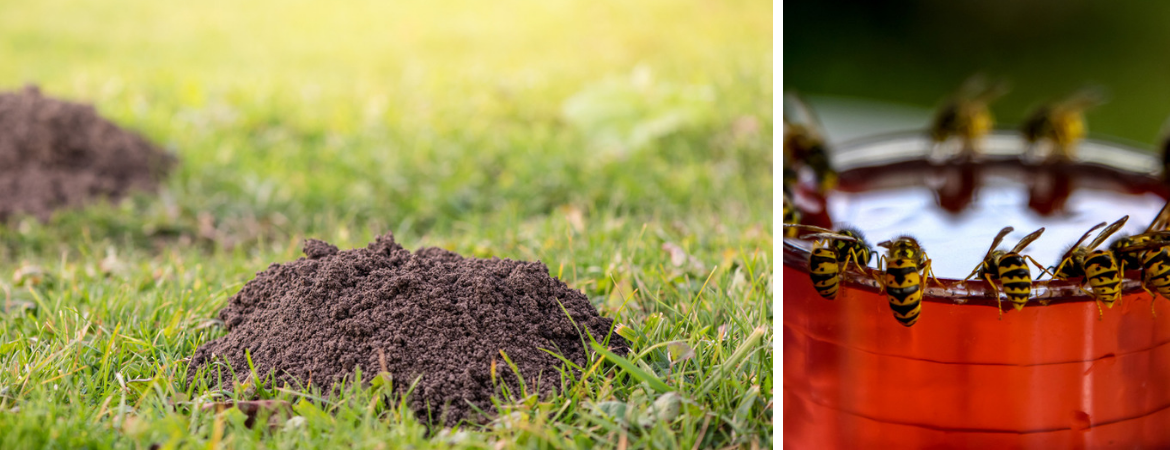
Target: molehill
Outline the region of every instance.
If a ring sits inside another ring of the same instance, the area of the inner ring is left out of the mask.
[[[307,240],[303,251],[308,256],[286,264],[272,264],[236,293],[219,314],[229,333],[198,348],[188,369],[188,381],[207,380],[212,386],[233,381],[230,374],[219,361],[230,363],[239,382],[248,378],[247,350],[259,375],[272,374],[280,385],[329,387],[353,374],[359,365],[366,382],[379,373],[388,372],[399,394],[418,381],[407,402],[422,421],[452,424],[461,419],[481,421],[470,404],[486,412],[492,409],[490,398],[496,391],[490,371],[495,360],[497,383],[506,383],[512,392],[519,392],[519,383],[501,355],[501,350],[517,367],[530,391],[547,395],[560,390],[562,362],[544,350],[555,352],[581,366],[586,362],[589,335],[624,355],[629,343],[612,331],[613,320],[601,317],[585,296],[549,275],[547,267],[539,262],[469,258],[438,248],[422,248],[412,253],[396,243],[389,232],[364,248],[342,251],[324,241]]]
[[[29,86],[20,91],[0,93],[0,221],[14,214],[28,214],[45,221],[58,208],[78,206],[103,197],[115,202],[133,190],[153,191],[174,162],[174,158],[135,133],[123,129],[99,116],[92,106],[44,97],[37,87]]]

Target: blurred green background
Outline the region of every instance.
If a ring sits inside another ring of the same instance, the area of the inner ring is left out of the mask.
[[[1000,126],[1015,126],[1031,108],[1090,84],[1106,87],[1112,100],[1087,114],[1090,136],[1110,136],[1135,141],[1150,147],[1159,139],[1161,127],[1170,114],[1170,29],[1166,24],[1170,5],[1163,2],[1115,1],[1107,2],[1042,0],[1038,1],[994,1],[786,2],[784,6],[784,89],[813,94],[854,97],[928,108],[936,106],[966,78],[977,72],[1010,80],[1013,90],[992,106]]]
[[[182,162],[159,202],[148,202],[134,213],[144,224],[114,216],[112,224],[93,231],[137,238],[154,233],[202,235],[233,245],[260,237],[307,233],[328,237],[342,228],[420,233],[488,220],[518,221],[564,209],[679,216],[705,211],[763,220],[771,214],[771,115],[772,69],[770,5],[759,2],[504,2],[489,6],[470,1],[392,3],[359,0],[333,6],[316,2],[249,2],[213,1],[193,3],[72,1],[0,2],[0,89],[15,89],[26,83],[39,83],[46,94],[94,103],[102,114],[177,153]]]

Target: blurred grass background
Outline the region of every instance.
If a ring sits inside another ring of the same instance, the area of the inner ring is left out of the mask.
[[[772,435],[772,5],[755,1],[339,2],[0,1],[0,90],[38,83],[45,94],[94,104],[101,114],[178,154],[180,164],[158,193],[56,214],[48,223],[18,217],[0,227],[0,447],[177,448],[433,448],[670,448],[771,447]],[[503,398],[496,422],[454,430],[428,430],[378,392],[356,387],[337,400],[302,402],[309,393],[225,388],[203,392],[185,384],[186,359],[198,345],[225,333],[212,318],[232,294],[268,264],[297,258],[303,237],[321,238],[345,249],[364,245],[388,230],[408,249],[434,245],[472,256],[542,260],[552,273],[583,292],[633,340],[635,373],[598,360],[573,391],[549,400]],[[209,413],[198,408],[208,402],[255,398],[294,402],[305,421],[249,430],[238,412]]]
[[[785,4],[784,49],[784,89],[816,94],[863,98],[933,109],[965,79],[977,72],[1010,80],[1013,90],[991,106],[1001,126],[1016,126],[1033,107],[1092,83],[1108,89],[1110,102],[1087,113],[1088,127],[1092,135],[1117,137],[1153,147],[1170,112],[1170,29],[1164,25],[1170,9],[1166,3],[1127,1],[1110,2],[1037,0],[1017,2],[1007,0],[939,2],[901,0],[892,2],[790,2]]]
[[[749,2],[638,3],[514,2],[486,7],[474,2],[423,3],[348,2],[335,8],[315,2],[191,3],[47,1],[1,5],[0,88],[36,82],[49,94],[95,103],[101,113],[175,151],[184,161],[170,187],[177,206],[156,211],[150,230],[183,227],[175,218],[206,213],[240,239],[253,237],[232,222],[289,223],[288,231],[324,231],[332,219],[398,229],[443,227],[481,212],[508,212],[519,218],[564,206],[678,214],[715,207],[760,218],[770,213],[771,60],[767,6]]]

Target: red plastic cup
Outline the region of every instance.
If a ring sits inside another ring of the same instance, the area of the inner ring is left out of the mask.
[[[927,288],[920,320],[911,328],[899,324],[870,274],[849,270],[835,300],[820,298],[809,279],[806,243],[786,240],[783,257],[783,359],[784,442],[786,448],[1170,448],[1170,301],[1158,298],[1156,318],[1150,311],[1151,296],[1141,289],[1137,270],[1128,273],[1124,298],[1099,319],[1098,304],[1078,289],[1076,281],[1055,281],[1035,289],[1047,306],[1034,299],[1018,312],[1005,301],[1002,320],[985,281],[959,281],[982,258],[991,239],[935,230],[917,230],[928,235],[924,247],[938,268],[952,266],[939,275],[944,286]],[[977,165],[979,176],[957,176],[980,184],[985,170],[1022,170],[1027,187],[1017,200],[1021,216],[1057,228],[1070,221],[1087,219],[1075,209],[1082,189],[1125,198],[1090,220],[1113,221],[1134,206],[1133,217],[1157,215],[1147,207],[1151,196],[1167,197],[1150,156],[1099,143],[1086,143],[1089,152],[1065,168],[1069,193],[1053,192],[1038,168],[1025,166],[1011,153],[1023,148],[1016,137],[999,135],[990,140],[990,157]],[[832,214],[836,197],[924,184],[939,169],[924,162],[925,144],[913,137],[898,137],[842,149],[841,188],[828,194],[828,212]],[[933,181],[937,215],[957,214],[954,227],[962,227],[963,211],[981,203],[979,187],[947,185],[953,178]],[[1069,229],[1033,244],[1046,265],[1069,244]],[[987,236],[1013,224],[983,214]],[[970,207],[958,207],[948,191],[969,198]],[[869,234],[870,245],[894,236]],[[885,229],[875,221],[854,226]],[[1037,195],[1053,195],[1052,201],[1037,201]]]

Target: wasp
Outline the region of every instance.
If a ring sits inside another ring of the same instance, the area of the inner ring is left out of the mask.
[[[1117,238],[1109,245],[1109,249],[1113,252],[1117,260],[1126,268],[1143,267],[1143,261],[1145,250],[1156,243],[1152,234],[1151,235],[1148,229],[1146,233],[1129,236],[1130,235],[1122,235]]]
[[[1073,158],[1076,145],[1086,134],[1084,111],[1105,102],[1105,95],[1100,89],[1086,88],[1073,93],[1065,99],[1043,105],[1031,113],[1022,126],[1022,133],[1029,146],[1029,153],[1034,156],[1038,144],[1047,143],[1051,145],[1050,161],[1067,161]]]
[[[1141,271],[1141,287],[1151,295],[1151,313],[1156,316],[1155,305],[1157,294],[1161,294],[1164,298],[1170,299],[1170,231],[1165,230],[1170,221],[1170,202],[1168,202],[1143,234],[1121,238],[1112,243],[1111,248],[1124,267],[1139,267]]]
[[[879,260],[880,277],[876,278],[883,292],[887,294],[895,319],[908,328],[917,322],[921,313],[923,290],[926,281],[932,279],[941,287],[931,268],[931,261],[915,238],[903,235],[893,240],[882,242],[876,245],[887,249],[887,255],[883,255]]]
[[[955,137],[960,138],[960,157],[978,155],[981,139],[990,132],[994,124],[994,120],[989,108],[990,103],[1008,91],[1007,83],[999,82],[989,84],[984,77],[977,75],[967,80],[956,93],[939,108],[934,117],[929,132],[930,136],[937,150],[942,144]]]
[[[1132,239],[1120,240],[1116,242],[1115,254],[1124,255],[1128,258],[1136,258],[1140,261],[1136,266],[1141,268],[1141,285],[1144,290],[1151,295],[1151,313],[1156,316],[1155,303],[1158,293],[1170,300],[1170,231],[1164,231],[1149,232],[1136,236],[1143,239],[1138,240]],[[1127,263],[1122,261],[1123,267],[1128,267]],[[1117,257],[1122,260],[1122,255]]]
[[[828,146],[820,130],[823,128],[810,107],[796,94],[791,93],[785,96],[791,106],[788,110],[797,112],[797,118],[793,119],[786,114],[783,118],[784,127],[783,136],[783,148],[786,161],[811,169],[815,176],[822,192],[832,188],[836,185],[837,173],[832,166],[828,154]]]
[[[809,262],[810,278],[817,292],[823,297],[830,300],[836,299],[842,273],[852,262],[860,272],[865,273],[863,266],[867,266],[874,252],[865,241],[860,232],[852,228],[843,228],[836,232],[815,226],[786,224],[785,229],[810,230],[818,233],[802,236],[803,239],[814,239],[814,245],[810,251]]]
[[[1121,285],[1124,275],[1124,267],[1120,264],[1112,251],[1108,249],[1095,250],[1102,242],[1122,227],[1129,217],[1125,216],[1104,229],[1088,246],[1080,246],[1094,230],[1106,225],[1104,222],[1096,225],[1087,232],[1063,255],[1059,264],[1052,272],[1054,278],[1063,279],[1086,277],[1091,290],[1086,292],[1094,298],[1098,305],[1100,317],[1103,317],[1102,303],[1110,309],[1121,297]]]
[[[1031,272],[1026,262],[1030,261],[1043,271],[1047,272],[1043,265],[1030,256],[1021,254],[1022,250],[1041,236],[1046,228],[1041,228],[1021,239],[1013,249],[1007,252],[996,248],[1002,241],[1004,237],[1015,230],[1011,227],[1005,227],[996,236],[983,260],[964,281],[968,280],[976,276],[986,281],[994,290],[1000,317],[1002,321],[1002,303],[1000,299],[999,290],[993,282],[997,279],[1001,281],[1004,293],[1017,311],[1023,309],[1031,294],[1032,283]]]
[[[800,211],[789,199],[786,193],[783,196],[783,205],[784,223],[785,225],[794,224],[799,224],[801,221],[802,215]],[[784,237],[795,238],[799,232],[799,228],[793,227],[786,227],[784,231]]]

